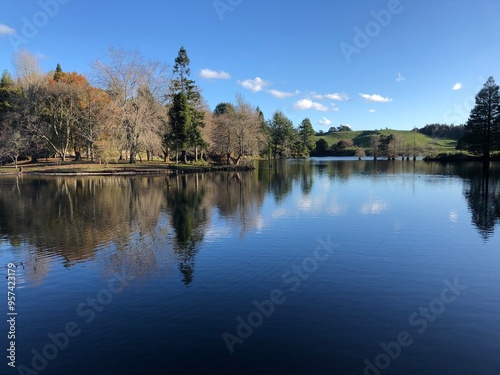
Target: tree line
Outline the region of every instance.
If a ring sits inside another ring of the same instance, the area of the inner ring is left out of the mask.
[[[64,161],[70,156],[77,161],[84,157],[91,161],[106,162],[125,159],[131,163],[158,158],[168,161],[182,162],[208,160],[234,165],[249,157],[283,158],[290,157],[307,157],[314,148],[314,128],[307,118],[297,127],[280,111],[275,112],[271,119],[266,120],[261,110],[245,101],[241,95],[237,95],[234,102],[222,102],[212,111],[204,100],[200,89],[191,77],[190,60],[185,48],[181,47],[171,70],[166,64],[156,60],[147,60],[139,52],[112,48],[102,58],[93,61],[91,79],[76,72],[67,72],[58,64],[53,72],[43,72],[37,59],[27,51],[20,51],[14,57],[15,76],[4,70],[0,80],[0,160],[16,163],[22,158],[29,158],[36,163],[40,158],[59,157]]]
[[[463,124],[459,125],[450,124],[452,125],[445,124],[441,124],[435,123],[437,124],[427,124],[422,128],[418,129],[419,133],[424,134],[430,137],[437,138],[443,138],[457,140],[461,139],[465,134],[465,127]]]
[[[260,109],[251,105],[238,94],[233,102],[221,102],[212,111],[206,103],[199,88],[191,77],[190,60],[186,50],[181,47],[171,69],[163,62],[145,59],[139,52],[112,48],[101,58],[93,62],[90,78],[76,72],[65,72],[59,64],[50,73],[43,72],[36,57],[25,51],[18,52],[14,57],[15,74],[4,71],[0,79],[0,161],[17,163],[20,158],[31,158],[32,163],[41,158],[58,156],[64,161],[70,154],[76,161],[85,156],[88,160],[106,162],[126,159],[131,163],[159,158],[167,162],[212,161],[236,166],[249,157],[282,158],[348,154],[353,152],[362,157],[365,153],[392,158],[418,154],[416,144],[397,135],[384,136],[374,133],[369,148],[353,150],[352,140],[347,139],[329,147],[325,140],[314,141],[315,132],[309,119],[305,119],[296,127],[282,112],[276,111],[268,121]],[[457,148],[489,159],[493,153],[500,150],[500,89],[491,76],[476,97],[476,103],[465,125],[431,124],[415,131],[435,137],[444,137],[458,140]],[[331,127],[329,132],[351,131],[349,126]]]

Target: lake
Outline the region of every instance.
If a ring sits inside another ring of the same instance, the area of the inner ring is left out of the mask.
[[[183,174],[170,176],[106,177],[5,177],[0,179],[0,261],[2,275],[0,340],[4,353],[15,352],[15,363],[4,355],[0,364],[1,374],[337,374],[341,375],[380,374],[496,374],[500,365],[500,164],[493,164],[486,170],[478,163],[445,164],[407,161],[361,161],[337,158],[260,162],[254,172]],[[15,278],[11,304],[8,311],[8,275]]]

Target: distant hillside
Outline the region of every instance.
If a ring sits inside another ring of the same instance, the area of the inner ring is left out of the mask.
[[[416,133],[412,131],[406,131],[386,129],[386,130],[349,131],[333,132],[325,133],[322,135],[315,135],[315,141],[316,141],[322,138],[327,141],[329,147],[336,144],[341,140],[349,139],[353,141],[355,147],[369,149],[371,148],[371,137],[376,134],[386,136],[399,134],[403,135],[405,142],[413,148],[414,142],[417,149],[421,150],[420,153],[426,155],[444,152],[454,152],[457,142],[456,140],[443,138],[434,138],[420,133]]]

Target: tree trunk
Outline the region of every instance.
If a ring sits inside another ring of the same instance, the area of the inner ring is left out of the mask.
[[[82,154],[78,151],[75,151],[75,160],[74,160],[75,162],[80,161],[82,160],[81,155]]]
[[[198,162],[198,148],[199,147],[195,146],[195,162]]]
[[[135,150],[130,150],[130,153],[129,164],[135,164],[136,162],[136,155]]]
[[[236,158],[232,158],[233,164],[234,166],[238,166],[240,161],[242,157],[242,155],[240,155],[235,159]]]
[[[181,153],[181,160],[183,164],[187,164],[187,154],[186,150],[182,150]]]

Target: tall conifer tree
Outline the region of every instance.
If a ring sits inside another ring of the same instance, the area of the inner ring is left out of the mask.
[[[459,148],[465,149],[477,155],[482,155],[485,161],[489,161],[490,157],[492,151],[499,150],[500,146],[500,98],[499,87],[495,82],[493,77],[489,77],[483,87],[476,96],[475,101],[475,106],[471,111],[470,115],[465,127],[465,135],[459,142]]]

